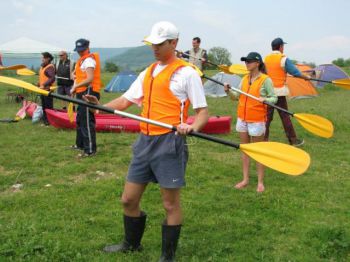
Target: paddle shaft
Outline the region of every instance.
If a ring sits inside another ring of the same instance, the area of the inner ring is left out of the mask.
[[[327,83],[334,83],[331,81],[324,80],[313,78],[308,79],[311,81],[315,81]]]
[[[133,119],[139,121],[154,125],[169,129],[173,131],[178,130],[174,126],[164,123],[149,119],[122,111],[116,110],[106,107],[99,105],[92,104],[82,100],[66,96],[54,93],[49,93],[49,96],[62,100],[73,103],[77,104],[109,113],[119,115]],[[240,145],[232,142],[215,137],[209,135],[194,131],[192,131],[189,135],[193,136],[214,142],[239,149]]]
[[[275,108],[278,110],[282,111],[292,116],[295,114],[283,108],[268,102],[264,101],[262,103]],[[261,102],[258,98],[239,89],[232,87],[230,88],[237,92],[253,99],[257,101]],[[224,86],[225,85],[221,82],[215,79],[208,77],[205,75],[201,76],[206,79],[214,82],[220,85]]]
[[[186,53],[181,52],[177,50],[175,50],[176,52],[181,53],[181,56],[184,57],[190,57],[201,61],[212,65],[215,66],[219,67],[220,66],[214,63],[209,61],[210,60],[205,60],[205,61],[201,58],[196,57]]]

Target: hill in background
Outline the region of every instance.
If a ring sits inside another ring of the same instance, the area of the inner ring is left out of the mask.
[[[112,62],[118,65],[122,69],[128,69],[137,70],[145,67],[151,63],[154,59],[153,54],[151,50],[148,46],[140,46],[138,47],[109,48],[91,48],[91,52],[96,52],[100,54],[102,66],[104,66],[105,62],[108,61]],[[36,57],[22,58],[3,58],[4,65],[25,64],[29,68],[33,68],[37,69],[40,67],[41,61],[40,55]],[[77,53],[73,53],[72,58],[75,62],[78,58]]]
[[[120,68],[125,69],[139,70],[144,68],[154,61],[154,58],[153,53],[150,47],[148,46],[140,46],[138,47],[130,48],[126,51],[108,60],[108,62],[112,62],[118,65]]]

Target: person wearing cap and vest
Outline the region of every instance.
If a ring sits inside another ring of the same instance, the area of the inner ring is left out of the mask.
[[[192,49],[187,51],[184,53],[180,53],[180,55],[190,63],[195,65],[198,69],[202,71],[203,70],[203,66],[204,64],[207,60],[208,59],[207,52],[205,49],[200,48],[201,40],[199,37],[194,37],[192,41],[192,45],[193,47]]]
[[[261,55],[255,52],[251,52],[246,57],[242,57],[241,60],[245,62],[249,74],[244,76],[241,81],[238,88],[247,93],[259,98],[259,101],[239,93],[231,90],[229,85],[225,83],[224,87],[226,91],[233,100],[237,97],[239,97],[238,105],[236,130],[239,132],[241,144],[264,141],[264,136],[266,128],[267,112],[267,106],[262,102],[274,103],[277,101],[277,97],[274,93],[272,81],[265,73],[265,67]],[[243,180],[235,185],[235,188],[241,189],[245,187],[249,184],[249,167],[250,157],[244,153],[242,153],[243,175]],[[264,174],[264,166],[257,162],[258,183],[257,192],[262,192],[266,189],[263,182]]]
[[[285,109],[288,109],[287,101],[286,97],[289,93],[289,89],[286,85],[287,73],[295,77],[302,78],[306,80],[310,79],[309,75],[302,74],[295,66],[289,58],[288,59],[284,53],[284,44],[287,44],[280,38],[276,38],[271,42],[272,49],[272,53],[266,56],[264,61],[266,66],[267,73],[273,82],[275,94],[279,97],[276,105]],[[290,144],[296,146],[301,146],[305,140],[297,138],[293,125],[290,118],[289,114],[282,111],[278,111],[280,118],[281,118],[284,130]],[[265,140],[268,140],[269,136],[269,130],[272,119],[273,121],[274,108],[269,106],[268,109],[268,114],[266,126]]]
[[[75,51],[77,51],[80,57],[76,63],[74,74],[75,78],[74,84],[70,91],[73,96],[75,94],[77,99],[81,99],[84,95],[88,94],[95,97],[99,100],[100,98],[101,80],[101,76],[100,74],[101,68],[99,56],[97,53],[90,53],[89,45],[89,41],[85,39],[78,39],[76,43]],[[96,141],[96,134],[95,125],[96,123],[94,113],[90,111],[87,107],[79,105],[77,109],[76,122],[77,126],[76,131],[76,144],[71,147],[74,149],[79,149],[84,152],[78,155],[80,157],[85,157],[94,156],[97,150]]]
[[[140,74],[128,91],[118,98],[104,105],[117,110],[124,110],[133,104],[142,106],[142,117],[166,123],[177,127],[177,133],[164,128],[145,123],[140,123],[141,133],[133,148],[133,158],[129,167],[123,194],[121,200],[124,212],[124,224],[125,238],[120,244],[105,247],[103,251],[110,252],[141,251],[141,239],[144,232],[146,220],[146,213],[140,209],[140,201],[148,183],[153,182],[159,183],[163,205],[167,217],[162,224],[162,251],[160,261],[174,261],[182,222],[182,212],[180,202],[180,195],[181,189],[185,184],[185,173],[188,156],[188,152],[185,135],[193,131],[199,131],[208,122],[208,114],[207,105],[201,79],[197,72],[186,62],[176,57],[175,52],[179,34],[178,30],[172,23],[164,21],[155,24],[152,28],[151,34],[143,41],[151,45],[156,61]],[[189,126],[186,122],[190,103],[195,112],[195,122]],[[96,99],[90,96],[84,98],[93,103],[97,103]]]
[[[53,59],[53,57],[49,52],[46,52],[42,53],[42,62],[41,67],[39,71],[39,81],[38,86],[42,89],[49,91],[50,91],[50,87],[54,84],[55,80],[55,66],[51,63]],[[51,96],[47,96],[41,95],[41,101],[43,113],[43,119],[44,125],[48,126],[49,124],[47,117],[47,115],[45,109],[53,109],[53,99]]]

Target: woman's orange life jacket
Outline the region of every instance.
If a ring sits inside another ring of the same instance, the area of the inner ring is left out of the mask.
[[[50,63],[44,67],[41,67],[39,71],[39,84],[40,86],[44,85],[44,83],[48,81],[49,78],[45,75],[45,71],[50,67],[54,67],[54,65]],[[51,86],[53,84],[52,82]],[[49,88],[50,87],[46,88],[49,89]]]
[[[154,77],[152,75],[154,70],[158,63],[154,63],[147,69],[143,84],[143,107],[141,115],[143,117],[175,126],[179,125],[181,123],[186,122],[188,115],[189,100],[182,102],[171,92],[170,87],[171,78],[174,73],[182,67],[186,66],[187,62],[177,59],[166,66],[159,74]],[[162,135],[171,132],[171,130],[141,122],[140,124],[141,132],[147,135]]]
[[[267,106],[264,104],[258,101],[241,94],[239,98],[239,102],[238,107],[237,116],[241,119],[247,122],[266,122],[267,116]],[[260,90],[265,81],[269,77],[262,73],[253,83],[249,84],[250,79],[249,75],[244,76],[242,80],[242,86],[241,90],[256,97],[260,97]]]
[[[284,56],[285,58],[285,55],[281,53],[273,53],[265,57],[265,61],[264,61],[266,68],[268,76],[272,79],[273,84],[275,88],[280,88],[284,86],[287,78],[287,74],[285,70],[281,66],[281,61]]]
[[[96,66],[94,70],[93,80],[91,84],[89,85],[92,86],[92,91],[99,93],[101,88],[101,67],[99,55],[98,53],[89,53],[80,57],[76,64],[75,69],[75,74],[76,78],[75,80],[76,84],[78,84],[87,79],[87,73],[81,70],[81,66],[85,59],[89,57],[93,58],[96,62]],[[76,93],[81,93],[86,91],[87,90],[87,86],[81,86],[76,89]]]

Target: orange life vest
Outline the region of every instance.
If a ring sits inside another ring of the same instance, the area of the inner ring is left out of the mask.
[[[239,118],[247,122],[266,122],[267,110],[267,106],[259,101],[255,100],[244,95],[240,95],[237,114]],[[256,97],[260,97],[260,90],[265,81],[269,77],[262,73],[250,86],[249,81],[249,75],[244,76],[242,80],[242,88],[241,90],[252,95]]]
[[[39,71],[39,81],[40,87],[42,84],[43,86],[45,82],[48,81],[49,78],[45,75],[45,71],[50,67],[54,67],[54,65],[53,64],[49,64],[44,67],[41,67]],[[53,84],[52,82],[51,86]],[[49,88],[50,87],[46,88],[49,89]]]
[[[93,80],[91,84],[92,88],[93,91],[99,93],[101,88],[101,68],[99,54],[97,53],[89,53],[79,58],[79,59],[76,64],[75,69],[76,83],[78,84],[87,79],[87,73],[81,70],[81,66],[85,59],[89,57],[93,58],[96,62],[96,66],[94,70]],[[81,93],[87,90],[87,86],[81,86],[76,89],[76,93]]]
[[[279,88],[284,86],[287,78],[287,74],[285,70],[281,66],[281,61],[284,56],[285,58],[285,55],[281,53],[273,53],[265,57],[265,61],[264,61],[266,68],[268,76],[272,79],[273,84],[275,88]]]
[[[154,70],[158,63],[154,63],[147,69],[143,84],[143,107],[141,115],[143,117],[169,124],[175,126],[183,122],[186,122],[188,114],[189,100],[182,102],[170,91],[170,81],[173,74],[180,68],[186,66],[187,63],[179,59],[177,59],[165,67],[159,74],[154,77],[152,75]],[[147,135],[162,135],[171,132],[171,130],[141,122],[140,124],[141,132]]]

